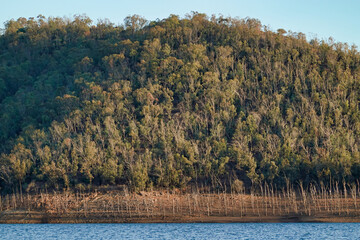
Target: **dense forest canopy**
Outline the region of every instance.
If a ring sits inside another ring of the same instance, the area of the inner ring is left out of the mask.
[[[360,56],[355,46],[328,41],[306,40],[304,34],[290,32],[280,29],[276,32],[271,31],[255,19],[234,19],[193,13],[184,18],[172,15],[165,19],[150,22],[136,15],[127,17],[121,27],[104,20],[94,24],[87,16],[77,16],[72,19],[36,17],[8,21],[0,38],[0,189],[5,192],[42,187],[58,189],[104,185],[125,184],[135,190],[157,187],[182,187],[194,184],[202,184],[215,187],[224,187],[239,179],[249,186],[268,182],[281,187],[289,183],[317,184],[335,181],[353,183],[360,178]]]

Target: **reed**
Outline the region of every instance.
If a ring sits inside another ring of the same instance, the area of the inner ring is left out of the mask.
[[[357,204],[359,191],[358,183],[350,185],[343,183],[333,182],[332,187],[328,186],[312,184],[306,187],[301,182],[296,186],[288,185],[288,188],[278,189],[270,183],[265,183],[257,189],[253,188],[247,195],[243,190],[236,192],[216,192],[199,187],[194,193],[178,192],[151,192],[142,194],[118,192],[103,193],[97,192],[71,192],[67,191],[50,193],[42,191],[38,194],[26,194],[21,195],[16,193],[0,196],[0,212],[11,214],[15,210],[19,212],[23,211],[28,214],[33,212],[44,213],[51,217],[58,217],[67,216],[88,219],[92,218],[107,219],[156,219],[160,217],[164,219],[190,217],[198,218],[205,217],[267,217],[276,216],[280,217],[295,216],[321,216],[360,217]]]

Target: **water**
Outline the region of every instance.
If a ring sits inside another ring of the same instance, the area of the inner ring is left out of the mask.
[[[179,224],[172,223],[168,224],[6,224],[0,225],[0,239],[102,239],[204,239],[208,240],[213,239],[312,239],[360,239],[360,224],[356,223],[243,223],[211,224],[201,223]]]

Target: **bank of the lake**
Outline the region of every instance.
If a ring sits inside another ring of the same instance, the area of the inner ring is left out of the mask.
[[[203,192],[191,193],[184,193],[173,191],[162,191],[131,193],[120,191],[75,193],[74,192],[27,194],[23,195],[15,194],[2,196],[0,207],[0,223],[193,223],[262,222],[266,223],[273,222],[360,222],[360,211],[358,198],[346,194],[312,193],[280,192],[276,193],[271,191],[260,193],[207,193]]]

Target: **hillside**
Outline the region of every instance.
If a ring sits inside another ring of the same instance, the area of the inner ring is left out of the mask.
[[[203,14],[194,13],[184,18],[172,15],[166,19],[150,22],[136,15],[126,18],[123,26],[117,26],[107,21],[100,21],[96,24],[83,15],[71,19],[38,17],[8,21],[0,41],[0,192],[31,191],[35,188],[72,189],[83,189],[91,186],[124,184],[136,191],[152,188],[177,188],[192,185],[210,186],[215,189],[228,189],[233,184],[250,186],[269,182],[281,188],[289,184],[329,184],[336,182],[356,183],[360,176],[360,55],[356,48],[330,41],[306,40],[304,34],[290,32],[280,29],[273,33],[256,19],[235,19],[219,17],[209,17]]]

